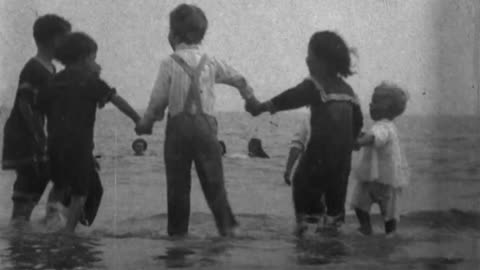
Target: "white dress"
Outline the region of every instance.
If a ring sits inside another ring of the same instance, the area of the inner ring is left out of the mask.
[[[393,219],[399,219],[399,200],[402,189],[408,185],[409,181],[409,172],[408,165],[400,144],[396,127],[392,121],[386,120],[382,120],[374,123],[374,124],[368,133],[374,137],[373,145],[362,148],[361,159],[354,173],[357,183],[354,189],[352,200],[352,207],[360,209],[368,213],[372,205],[376,202],[380,207],[381,213],[386,221]]]

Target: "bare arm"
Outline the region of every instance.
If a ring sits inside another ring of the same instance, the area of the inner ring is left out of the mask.
[[[366,133],[362,135],[357,139],[357,145],[360,147],[366,146],[370,146],[374,144],[375,139],[373,135],[368,133]]]
[[[302,149],[300,149],[296,147],[291,147],[290,150],[289,155],[287,159],[286,167],[284,175],[284,180],[287,185],[291,185],[291,174],[293,167],[293,166],[302,153],[303,152]]]
[[[111,98],[111,102],[124,114],[131,119],[136,123],[140,120],[140,116],[139,115],[130,105],[127,101],[120,96],[116,94],[114,94]]]
[[[284,91],[268,101],[262,103],[256,104],[247,104],[246,108],[253,116],[257,116],[264,112],[277,113],[275,112],[296,109],[300,108],[304,106],[309,105],[314,101],[319,99],[319,92],[313,87],[313,83],[309,80],[305,80],[294,87]]]

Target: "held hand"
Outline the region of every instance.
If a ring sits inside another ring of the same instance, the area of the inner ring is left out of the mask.
[[[250,113],[254,117],[259,115],[264,112],[263,107],[264,107],[262,102],[261,104],[255,97],[252,98],[246,101],[245,106],[245,110]]]
[[[145,135],[151,135],[152,133],[152,129],[144,126],[142,125],[138,125],[135,127],[135,131],[138,136]]]
[[[284,181],[289,187],[291,184],[291,178],[290,180],[291,172],[289,171],[285,171],[284,176]]]
[[[354,142],[353,150],[358,151],[363,146],[369,145],[374,142],[373,141],[374,139],[372,135],[361,131],[358,137]]]
[[[143,119],[139,121],[138,121],[136,125],[135,130],[136,134],[140,136],[141,135],[151,135],[153,127],[150,125],[148,125]]]

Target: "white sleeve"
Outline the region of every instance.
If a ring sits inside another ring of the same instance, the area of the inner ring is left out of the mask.
[[[374,137],[374,146],[377,147],[381,147],[388,143],[391,138],[390,133],[390,131],[388,127],[385,123],[375,123],[372,127],[370,132]]]
[[[225,84],[237,88],[241,95],[243,99],[247,100],[254,96],[253,90],[247,81],[245,77],[232,67],[225,62],[214,58],[210,59],[215,66],[215,82],[221,84]]]
[[[168,105],[169,97],[170,73],[171,68],[171,64],[167,59],[161,62],[157,77],[150,96],[150,100],[146,111],[144,117],[148,122],[161,121],[164,117],[165,110]]]

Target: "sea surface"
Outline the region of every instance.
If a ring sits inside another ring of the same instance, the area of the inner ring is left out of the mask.
[[[100,155],[101,175],[105,190],[103,201],[97,219],[91,228],[80,227],[76,236],[60,235],[39,223],[45,212],[45,195],[35,210],[30,228],[20,231],[8,226],[12,205],[10,197],[15,175],[9,171],[0,171],[0,269],[163,269],[167,268],[208,269],[480,269],[480,118],[465,116],[401,116],[397,122],[412,174],[411,184],[406,191],[401,204],[404,214],[400,220],[398,236],[385,239],[382,221],[375,206],[373,219],[375,234],[368,238],[356,233],[357,223],[351,211],[339,235],[308,233],[306,239],[296,239],[292,233],[294,227],[291,188],[284,184],[282,177],[290,140],[304,113],[282,113],[272,116],[266,114],[254,119],[243,113],[219,113],[220,139],[225,141],[227,148],[224,166],[229,199],[240,223],[238,237],[231,239],[219,238],[194,171],[191,198],[190,236],[185,239],[172,239],[166,236],[166,191],[163,156],[164,123],[156,124],[153,136],[145,137],[149,145],[146,156],[138,157],[133,155],[131,144],[136,137],[130,120],[113,110],[106,110],[98,113],[96,129],[96,154]],[[246,145],[251,136],[260,138],[270,159],[246,159]],[[354,180],[350,179],[347,207]],[[359,157],[354,154],[354,166]]]

